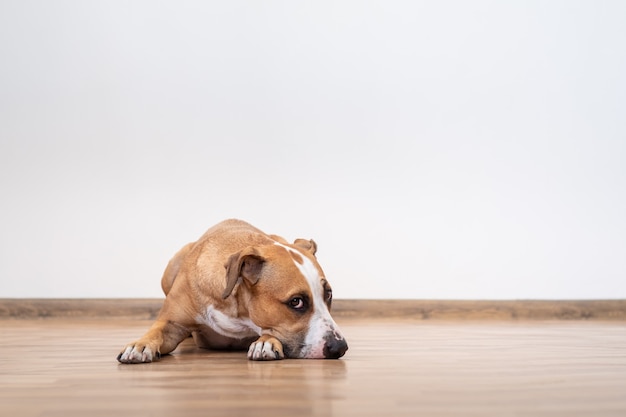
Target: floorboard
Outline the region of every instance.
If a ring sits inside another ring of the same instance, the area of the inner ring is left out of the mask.
[[[0,320],[0,416],[7,416],[197,416],[454,416],[626,416],[626,323],[594,321],[497,321],[477,322],[345,319],[339,322],[351,347],[341,360],[287,360],[275,362],[250,362],[243,352],[219,352],[197,349],[189,340],[159,362],[140,365],[121,365],[114,359],[122,345],[140,336],[151,322],[143,320],[39,319],[35,320]]]

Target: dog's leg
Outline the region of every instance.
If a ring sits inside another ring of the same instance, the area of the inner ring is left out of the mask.
[[[136,341],[127,345],[117,357],[118,361],[125,364],[132,363],[147,363],[158,359],[163,355],[169,353],[175,349],[179,343],[190,335],[190,331],[186,327],[172,321],[162,320],[157,320],[146,333],[143,337]]]
[[[250,345],[247,356],[251,360],[263,361],[270,360],[277,360],[284,359],[283,345],[280,341],[271,335],[263,334],[255,342]]]

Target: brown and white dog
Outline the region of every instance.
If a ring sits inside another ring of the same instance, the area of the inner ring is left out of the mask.
[[[192,335],[198,347],[218,349],[248,349],[248,358],[252,360],[273,360],[287,358],[341,358],[349,347],[330,314],[332,290],[315,256],[317,246],[313,240],[297,239],[292,245],[277,235],[268,235],[247,223],[239,220],[226,220],[209,229],[197,242],[187,244],[171,259],[165,270],[161,283],[166,299],[155,322],[143,337],[125,347],[117,358],[120,363],[138,363],[151,362],[174,350],[180,342]]]

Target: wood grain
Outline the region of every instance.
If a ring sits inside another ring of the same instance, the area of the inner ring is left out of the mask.
[[[340,319],[339,323],[351,348],[341,360],[289,360],[274,362],[249,362],[243,352],[220,352],[197,349],[189,340],[159,362],[139,365],[120,365],[115,358],[121,346],[140,335],[151,323],[146,320],[83,320],[58,318],[53,320],[0,320],[0,416],[64,417],[133,415],[137,416],[290,416],[459,416],[626,416],[626,324],[622,322],[590,321],[423,321],[396,319]]]
[[[611,320],[626,321],[626,300],[561,300],[553,301],[523,300],[487,301],[475,300],[340,300],[333,301],[333,316],[340,318],[408,318],[416,320],[601,320]],[[66,318],[83,319],[106,318],[154,319],[163,303],[162,299],[0,299],[0,318],[26,319],[41,318]]]

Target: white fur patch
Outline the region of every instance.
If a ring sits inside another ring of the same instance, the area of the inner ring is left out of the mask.
[[[248,356],[248,359],[255,360],[275,360],[279,359],[272,346],[271,342],[266,341],[264,342],[255,342],[250,345],[247,356]]]
[[[151,348],[147,346],[143,348],[139,349],[135,346],[128,346],[123,353],[119,356],[119,361],[123,363],[148,363],[153,361],[153,353]]]
[[[237,339],[241,339],[261,334],[261,328],[248,319],[233,318],[226,315],[217,309],[212,305],[208,306],[204,315],[198,315],[195,321],[199,324],[203,324],[209,327],[219,334],[223,336]]]
[[[309,323],[309,328],[304,341],[305,347],[301,354],[301,358],[323,358],[324,354],[325,336],[332,333],[337,340],[344,339],[338,327],[331,316],[323,297],[324,291],[321,281],[322,281],[318,270],[311,260],[293,248],[284,245],[277,242],[276,244],[284,248],[293,253],[297,253],[303,260],[302,265],[294,260],[294,263],[310,285],[313,298],[314,311]]]

